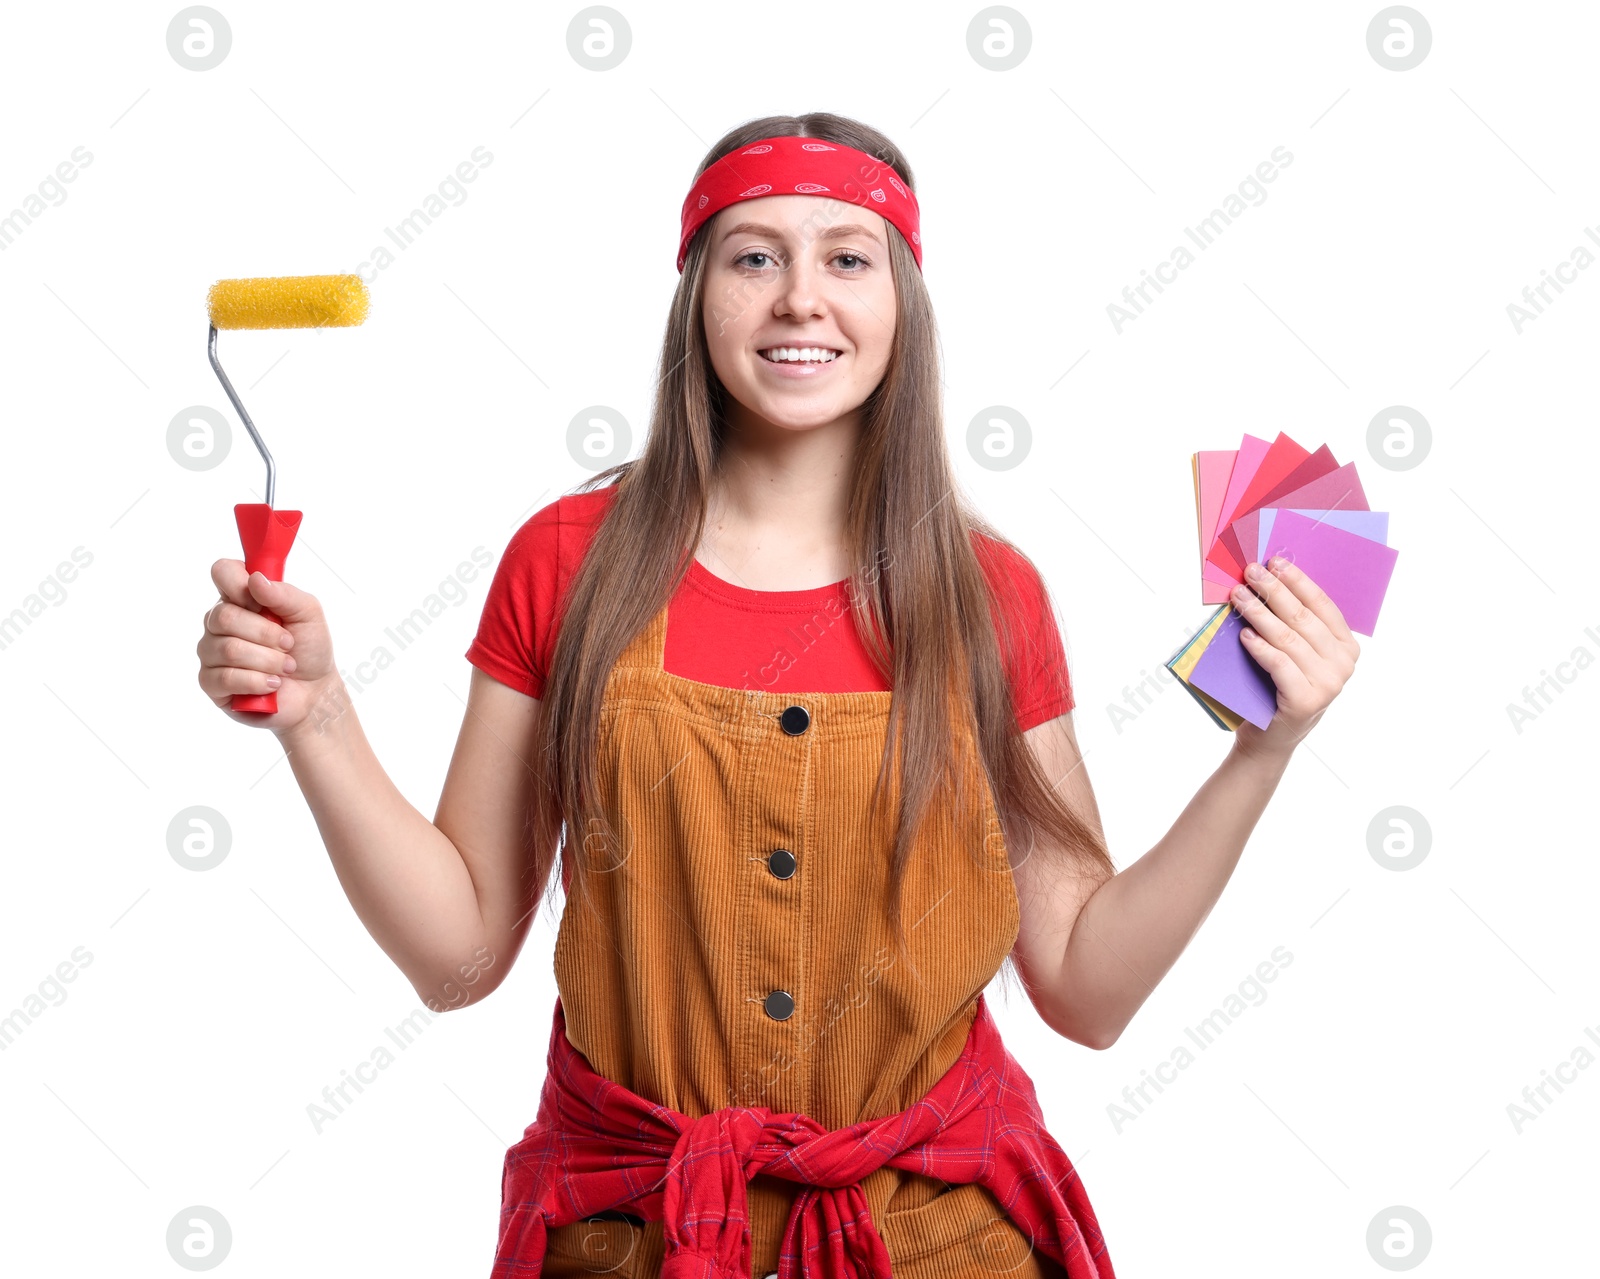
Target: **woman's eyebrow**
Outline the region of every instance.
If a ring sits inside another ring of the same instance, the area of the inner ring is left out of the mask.
[[[850,236],[864,236],[882,244],[880,237],[870,229],[859,224],[835,224],[818,232],[816,238],[821,239],[829,239]],[[721,238],[725,239],[737,234],[747,232],[780,240],[786,238],[786,232],[770,225],[745,221],[730,227]]]

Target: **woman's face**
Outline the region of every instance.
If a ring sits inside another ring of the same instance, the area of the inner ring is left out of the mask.
[[[710,223],[703,314],[712,367],[736,403],[729,408],[735,427],[759,429],[763,421],[784,430],[801,430],[833,423],[856,410],[880,382],[889,361],[897,307],[886,237],[897,233],[879,214],[855,204],[817,196],[789,195],[756,198],[721,210]],[[777,363],[766,358],[774,348],[818,347],[839,353],[827,362]]]

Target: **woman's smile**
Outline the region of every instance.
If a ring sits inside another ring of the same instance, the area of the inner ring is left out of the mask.
[[[805,347],[773,347],[756,351],[758,363],[775,377],[782,379],[808,379],[822,376],[843,362],[846,354],[833,348]]]

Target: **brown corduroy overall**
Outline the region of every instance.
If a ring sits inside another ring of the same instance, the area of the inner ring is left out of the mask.
[[[1020,919],[1011,868],[970,729],[962,729],[959,758],[977,804],[959,812],[942,792],[914,841],[902,902],[910,960],[897,953],[887,915],[892,826],[870,818],[869,801],[888,726],[890,692],[784,693],[722,688],[673,675],[664,669],[665,606],[626,649],[607,678],[599,724],[597,780],[616,843],[590,842],[584,851],[588,890],[567,898],[553,962],[570,1041],[599,1073],[694,1119],[731,1104],[805,1113],[830,1129],[900,1111],[924,1094],[961,1054],[981,994],[1015,943]],[[863,1179],[862,1188],[898,1279],[1055,1279],[1063,1272],[1006,1217],[990,1190],[884,1166]],[[661,1224],[613,1215],[552,1229],[543,1269],[549,1279],[657,1279],[665,1249]],[[759,1173],[749,1183],[753,1279],[772,1274],[797,1183]]]

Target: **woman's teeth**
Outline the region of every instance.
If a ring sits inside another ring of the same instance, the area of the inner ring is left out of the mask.
[[[831,362],[839,353],[830,349],[809,347],[799,348],[780,347],[767,349],[758,353],[772,362]]]

